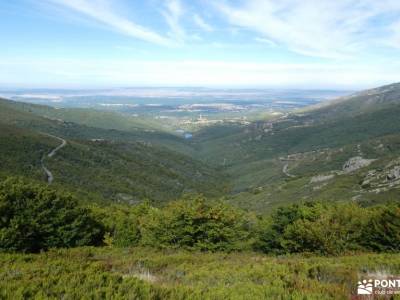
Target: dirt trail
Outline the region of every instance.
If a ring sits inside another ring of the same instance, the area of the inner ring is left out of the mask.
[[[59,137],[53,135],[47,134],[44,133],[44,135],[57,139],[62,142],[61,143],[61,144],[55,148],[49,153],[47,155],[48,158],[52,158],[58,151],[67,145],[67,141]],[[54,177],[52,173],[45,165],[45,160],[46,156],[43,156],[41,160],[41,164],[42,168],[46,175],[48,184],[52,184],[53,180],[54,182]]]
[[[291,174],[288,172],[288,168],[289,164],[287,162],[283,167],[282,172],[287,176],[292,178],[296,177],[295,175]]]

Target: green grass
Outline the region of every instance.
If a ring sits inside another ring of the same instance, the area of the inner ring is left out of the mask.
[[[300,256],[277,257],[251,253],[202,253],[178,251],[158,251],[146,248],[115,249],[109,248],[78,248],[67,250],[56,250],[39,254],[0,254],[0,299],[7,299],[149,299],[347,299],[355,290],[357,280],[365,277],[367,273],[382,272],[395,275],[400,274],[400,254],[361,254],[332,258]]]

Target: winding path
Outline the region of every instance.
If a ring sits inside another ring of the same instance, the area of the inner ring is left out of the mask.
[[[289,164],[287,162],[283,167],[282,172],[287,176],[292,178],[296,177],[295,175],[291,174],[288,172],[288,168]]]
[[[60,142],[61,140],[61,144],[55,148],[49,153],[47,155],[48,158],[52,158],[58,151],[67,145],[67,144],[66,140],[56,136],[44,133],[43,134],[45,135],[59,140]],[[46,175],[48,184],[52,184],[53,180],[54,182],[54,177],[52,173],[45,165],[44,161],[46,157],[47,156],[43,156],[41,160],[41,164],[42,168]]]

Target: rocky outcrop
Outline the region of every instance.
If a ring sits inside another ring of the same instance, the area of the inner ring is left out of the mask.
[[[360,156],[356,156],[349,159],[343,166],[343,172],[346,173],[350,173],[359,169],[365,167],[369,165],[377,159],[365,159]]]
[[[391,169],[387,175],[387,180],[389,181],[393,181],[399,179],[400,179],[400,166],[396,166],[392,169]]]

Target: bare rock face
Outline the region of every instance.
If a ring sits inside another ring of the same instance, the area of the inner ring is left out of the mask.
[[[391,170],[390,170],[387,176],[387,180],[390,181],[391,181],[395,180],[400,179],[400,166],[396,166]]]
[[[318,175],[311,178],[310,183],[317,183],[326,181],[334,178],[336,176],[332,174],[328,175]]]
[[[360,156],[356,156],[349,159],[343,166],[343,172],[346,173],[350,173],[359,169],[365,167],[369,165],[376,160],[374,159],[365,159]]]

